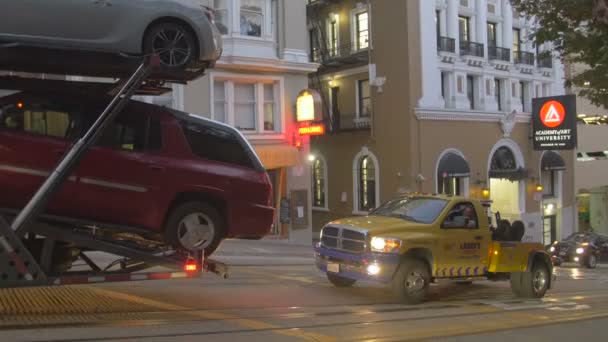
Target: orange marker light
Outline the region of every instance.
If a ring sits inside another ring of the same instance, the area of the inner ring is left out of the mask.
[[[19,108],[23,108],[23,103],[19,102],[18,104],[17,102],[17,107]]]
[[[494,255],[498,255],[498,251],[494,251]]]

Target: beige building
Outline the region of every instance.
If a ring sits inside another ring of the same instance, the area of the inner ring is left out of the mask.
[[[587,230],[591,229],[597,233],[608,234],[608,110],[594,105],[588,100],[582,97],[577,97],[578,127],[578,138],[577,161],[575,165],[576,175],[575,189],[577,197],[579,224],[579,230]],[[583,70],[581,65],[566,64],[566,75],[575,74]],[[568,89],[575,95],[579,89]]]
[[[274,186],[277,217],[271,236],[306,243],[311,241],[310,175],[308,166],[309,140],[298,137],[295,119],[295,107],[297,94],[308,87],[308,74],[315,71],[319,65],[309,61],[305,17],[306,3],[301,1],[283,0],[210,0],[208,4],[216,9],[216,23],[223,36],[223,54],[216,67],[208,71],[207,75],[185,86],[174,85],[172,96],[152,100],[182,110],[226,123],[238,127],[254,147],[268,171]],[[297,147],[296,141],[301,141],[301,146]]]
[[[364,215],[372,208],[396,195],[415,192],[459,194],[482,198],[482,190],[489,190],[493,211],[499,211],[504,219],[523,221],[527,228],[524,240],[548,243],[575,230],[574,151],[533,151],[531,136],[531,98],[564,94],[562,66],[557,59],[538,59],[536,49],[526,39],[526,21],[514,14],[507,0],[319,1],[308,4],[308,26],[312,54],[322,65],[317,73],[311,74],[310,83],[324,94],[331,133],[312,140],[313,202],[313,222],[315,231],[331,219],[351,215]]]

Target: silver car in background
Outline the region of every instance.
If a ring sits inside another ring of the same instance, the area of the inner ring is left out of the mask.
[[[118,53],[138,56],[156,53],[160,56],[162,65],[169,70],[178,71],[188,69],[205,69],[213,66],[222,53],[221,36],[214,23],[214,12],[200,0],[0,0],[0,43],[16,43],[23,46]]]

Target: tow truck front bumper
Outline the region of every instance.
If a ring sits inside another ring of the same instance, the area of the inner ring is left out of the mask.
[[[370,281],[384,283],[390,283],[395,272],[400,263],[400,257],[398,254],[380,253],[370,253],[372,252],[358,254],[335,250],[324,247],[317,243],[314,248],[315,254],[315,261],[317,268],[325,273],[338,275],[345,278],[364,281]]]

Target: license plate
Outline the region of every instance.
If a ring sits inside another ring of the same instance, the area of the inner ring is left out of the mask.
[[[561,251],[560,254],[560,256],[565,256],[566,254],[566,252],[565,251]]]
[[[327,266],[327,271],[330,272],[335,273],[339,273],[340,271],[340,264],[334,263],[328,263]]]

